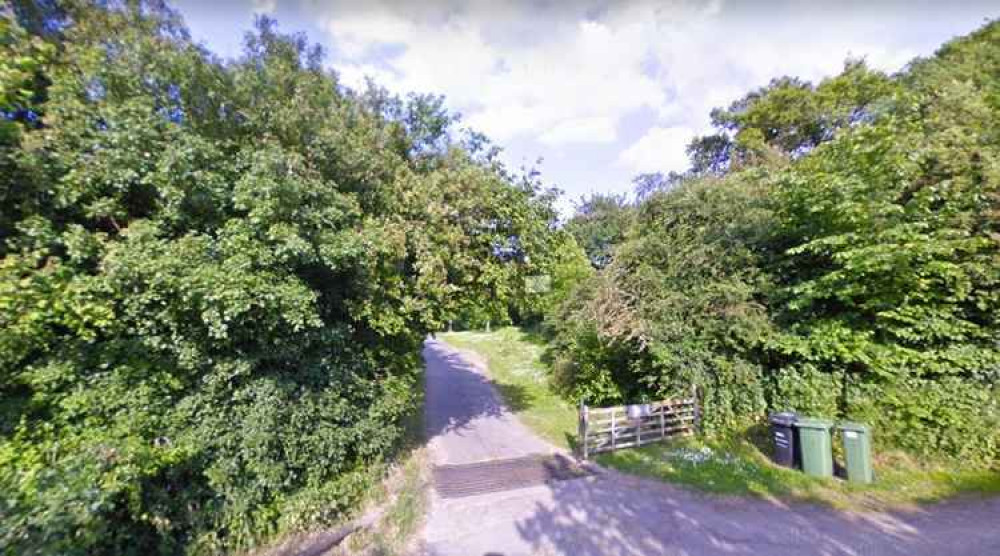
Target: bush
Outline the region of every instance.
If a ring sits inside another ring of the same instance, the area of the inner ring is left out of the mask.
[[[994,22],[891,78],[850,61],[843,73],[816,86],[795,78],[782,78],[712,114],[721,134],[695,140],[688,150],[699,164],[669,191],[656,193],[635,206],[635,221],[603,269],[560,308],[553,345],[557,376],[574,396],[595,396],[597,403],[620,403],[673,395],[695,384],[703,389],[706,430],[712,434],[739,431],[769,410],[795,409],[818,417],[858,419],[873,424],[880,443],[926,455],[949,456],[987,465],[1000,457],[995,429],[1000,353],[1000,174],[990,161],[1000,159],[1000,133],[995,116],[1000,23]]]
[[[0,9],[0,60],[39,53],[39,62],[2,74],[0,110],[9,115],[0,146],[4,193],[0,226],[0,537],[5,554],[141,554],[218,553],[248,547],[279,532],[331,523],[354,509],[400,445],[406,416],[419,409],[420,344],[461,309],[502,320],[525,275],[550,272],[541,250],[553,241],[551,196],[451,136],[440,98],[415,95],[401,100],[375,88],[360,93],[343,88],[301,37],[280,35],[271,19],[260,19],[239,61],[223,63],[191,42],[177,15],[156,1],[120,3],[69,2],[21,9],[43,47],[23,49],[23,30]]]
[[[562,306],[554,324],[558,380],[573,397],[585,397],[590,404],[628,403],[689,394],[693,384],[701,390],[706,410],[704,424],[710,431],[749,421],[748,416],[762,409],[761,367],[740,351],[746,345],[760,342],[770,335],[770,324],[753,295],[755,284],[764,279],[754,261],[756,257],[738,243],[737,238],[755,236],[761,232],[747,215],[766,215],[757,187],[750,181],[711,182],[688,183],[671,192],[655,194],[638,208],[636,237],[621,246],[607,267],[577,290],[577,295]]]
[[[805,415],[827,417],[839,415],[844,393],[843,374],[823,372],[812,365],[806,364],[798,368],[782,368],[771,374],[772,385],[768,393],[769,406],[777,410],[793,410]]]
[[[875,439],[880,445],[903,448],[912,453],[925,456],[946,454],[964,462],[979,462],[995,460],[1000,452],[1000,384],[975,383],[951,376],[940,380],[909,378],[895,384],[884,385],[872,383],[849,384],[847,391],[846,417],[871,424],[876,432]]]

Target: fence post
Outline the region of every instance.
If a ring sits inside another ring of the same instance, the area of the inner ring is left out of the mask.
[[[616,409],[612,407],[611,412],[611,438],[612,450],[616,450],[616,438],[617,434],[616,427]]]
[[[701,410],[700,406],[698,393],[698,389],[697,385],[692,384],[692,397],[694,413],[694,431],[696,434],[700,432],[701,422]]]
[[[636,441],[635,439],[636,446],[641,446],[641,430],[643,422],[642,414],[642,410],[640,407],[639,413],[639,417],[637,421],[636,434]]]
[[[585,462],[588,458],[588,435],[589,421],[588,408],[582,399],[581,399],[579,413],[579,431],[578,435],[582,457]]]
[[[661,439],[666,439],[666,427],[665,416],[666,408],[663,402],[661,400],[659,409],[660,417],[661,435]]]

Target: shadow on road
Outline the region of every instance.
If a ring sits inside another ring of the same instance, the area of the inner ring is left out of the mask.
[[[462,357],[460,353],[437,341],[430,341],[425,344],[424,355],[427,365],[427,394],[425,420],[427,437],[431,438],[464,428],[475,419],[483,417],[502,417],[505,412],[521,410],[530,403],[529,396],[522,387],[497,384],[479,372],[474,364]],[[496,389],[502,393],[503,400],[495,394]]]
[[[800,556],[981,556],[1000,553],[1000,498],[956,500],[907,512],[859,513],[841,512],[822,506],[768,499],[713,496],[658,482],[612,473],[603,476],[552,482],[542,486],[449,499],[438,503],[431,518],[429,556],[492,556],[534,554],[585,556],[665,555]],[[428,362],[425,425],[429,438],[446,437],[443,447],[454,456],[505,458],[524,455],[524,447],[541,441],[506,417],[509,411],[495,391],[496,386],[468,359],[442,342],[427,341],[423,355]],[[521,391],[507,390],[513,405],[530,402]]]
[[[666,485],[624,477],[609,477],[595,481],[574,481],[551,484],[551,501],[536,502],[532,515],[515,523],[520,536],[539,552],[587,556],[682,554],[752,556],[848,555],[869,556],[934,556],[942,554],[969,556],[1000,554],[1000,536],[989,517],[1000,515],[1000,500],[975,500],[938,505],[929,510],[906,513],[845,513],[807,504],[785,504],[779,501],[705,496]]]

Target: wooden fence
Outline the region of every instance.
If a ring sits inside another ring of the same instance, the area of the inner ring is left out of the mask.
[[[587,460],[590,454],[643,445],[664,440],[675,436],[691,434],[697,430],[700,422],[700,412],[696,390],[692,389],[690,397],[629,406],[594,408],[581,404],[579,418],[579,446],[583,459]]]

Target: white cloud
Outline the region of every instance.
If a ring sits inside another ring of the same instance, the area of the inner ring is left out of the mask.
[[[615,118],[604,116],[593,117],[575,118],[562,121],[540,135],[539,139],[543,144],[554,145],[574,143],[612,143],[617,139],[616,122]]]
[[[389,78],[383,83],[393,89],[440,92],[447,95],[452,106],[466,115],[466,122],[502,142],[526,133],[552,146],[571,142],[613,142],[618,120],[631,111],[644,107],[656,108],[665,102],[665,90],[641,69],[647,50],[633,24],[611,27],[574,12],[571,17],[543,17],[533,20],[527,5],[513,3],[497,5],[482,3],[454,12],[442,8],[441,13],[412,13],[384,7],[345,13],[334,10],[324,23],[340,55],[334,64],[347,84],[359,84],[361,76],[371,73]],[[375,52],[395,45],[403,50],[390,57],[379,59]]]
[[[653,127],[644,135],[621,153],[618,159],[618,163],[626,167],[634,173],[652,172],[659,171],[667,172],[671,171],[682,172],[689,168],[690,162],[686,152],[686,147],[695,134],[690,128],[679,126],[677,127]]]
[[[272,14],[276,11],[277,5],[277,0],[252,0],[252,11],[256,14]]]
[[[873,67],[895,72],[916,54],[925,54],[952,35],[940,29],[963,29],[975,11],[989,12],[974,6],[962,12],[921,4],[921,11],[902,4],[849,2],[838,4],[775,0],[768,4],[690,0],[618,2],[538,2],[531,0],[430,0],[419,3],[385,0],[367,2],[303,0],[332,45],[331,63],[346,84],[359,87],[367,74],[395,92],[419,91],[445,94],[450,108],[463,114],[464,122],[504,144],[525,140],[555,153],[580,145],[604,145],[621,168],[639,171],[680,169],[687,164],[684,148],[689,137],[709,131],[709,110],[729,103],[776,76],[793,75],[815,81],[839,71],[846,56],[864,56]],[[631,136],[647,132],[632,145],[618,144],[619,134]]]

